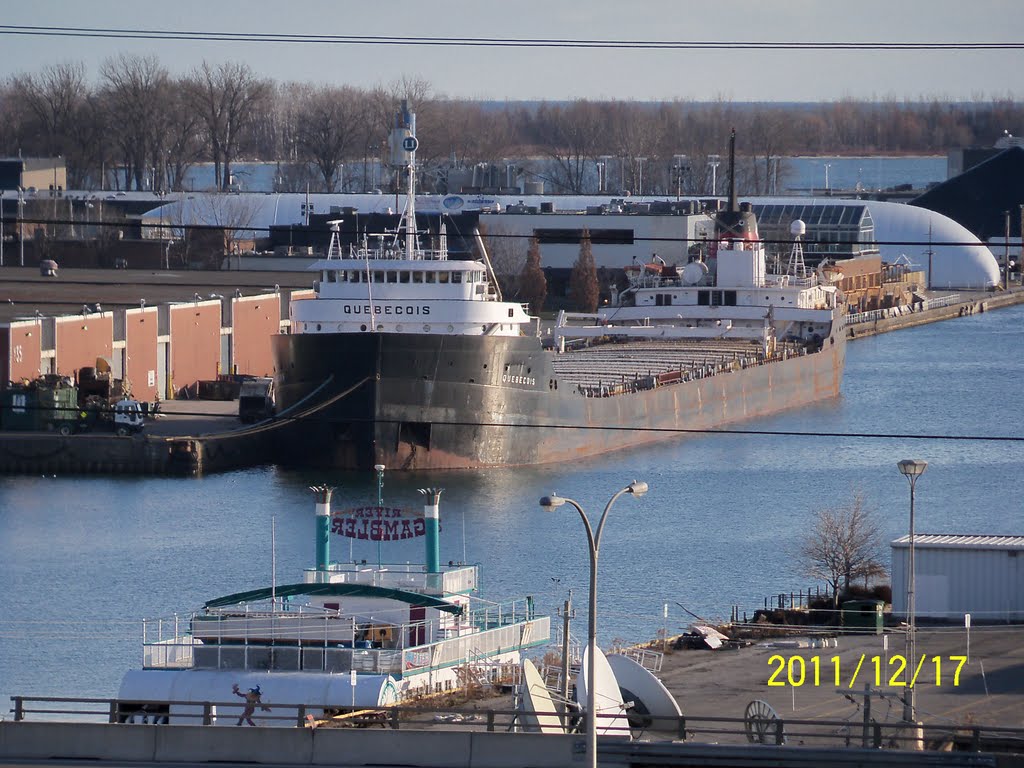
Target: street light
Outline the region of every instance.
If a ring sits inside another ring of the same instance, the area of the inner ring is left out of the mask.
[[[917,668],[916,649],[915,582],[915,528],[914,521],[915,499],[915,488],[917,479],[927,468],[927,461],[905,459],[897,463],[899,471],[909,480],[910,486],[909,554],[908,559],[907,600],[907,621],[906,650],[908,675]],[[916,722],[916,690],[909,679],[904,704],[904,720],[908,722]]]
[[[647,482],[635,481],[615,493],[608,502],[599,521],[595,535],[588,518],[582,506],[574,500],[554,494],[540,498],[541,508],[552,510],[567,503],[574,507],[582,519],[587,535],[590,559],[589,623],[588,628],[587,701],[586,705],[587,747],[588,763],[590,768],[597,768],[596,687],[595,683],[596,669],[596,643],[597,571],[600,541],[608,513],[618,498],[628,493],[636,497],[644,495],[648,489]]]
[[[382,493],[383,477],[385,469],[385,464],[375,464],[374,469],[377,474],[377,514],[380,520],[382,503]],[[378,561],[378,569],[382,568],[381,559],[382,561],[381,548],[381,538],[378,537],[377,545]]]
[[[687,155],[683,154],[676,154],[674,157],[675,164],[674,169],[676,177],[676,188],[677,202],[681,196],[681,184],[684,173],[684,170],[688,168]]]
[[[20,258],[20,266],[24,267],[24,236],[22,220],[23,218],[23,208],[26,203],[24,199],[24,192],[23,188],[18,186],[17,221],[17,228],[19,240]]]
[[[830,192],[829,173],[830,166],[831,168],[831,163],[824,163],[825,181],[825,191],[827,196]]]
[[[643,195],[643,163],[648,159],[645,157],[637,157],[636,160],[638,164],[639,168],[639,181],[638,186],[639,188],[638,193],[639,197]]]
[[[708,155],[708,164],[712,170],[712,196],[717,195],[717,169],[720,164],[720,155],[716,154]]]

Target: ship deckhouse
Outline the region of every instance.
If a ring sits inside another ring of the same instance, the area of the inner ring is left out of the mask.
[[[378,252],[372,254],[365,248],[347,258],[335,257],[334,233],[329,257],[310,266],[319,273],[315,299],[293,303],[291,314],[294,333],[395,333],[518,336],[531,319],[521,304],[498,300],[484,262],[449,260],[443,251],[419,251],[411,258]]]
[[[327,257],[313,264],[309,270],[319,272],[314,299],[292,302],[290,314],[293,334],[351,334],[374,333],[518,337],[532,321],[522,304],[502,301],[484,248],[484,261],[449,260],[444,225],[440,229],[438,249],[421,249],[415,211],[415,121],[404,107],[391,136],[392,166],[407,171],[406,205],[398,232],[363,239],[363,244],[344,255],[340,243],[340,220],[331,221],[332,231]]]

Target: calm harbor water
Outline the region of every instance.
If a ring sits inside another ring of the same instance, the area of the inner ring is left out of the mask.
[[[749,428],[821,433],[820,438],[737,434],[695,436],[563,466],[425,475],[385,475],[385,500],[418,507],[418,486],[443,485],[441,559],[483,563],[483,596],[494,600],[533,593],[541,610],[552,614],[572,588],[579,609],[573,632],[585,636],[588,559],[582,525],[572,509],[544,513],[536,501],[551,490],[574,498],[596,516],[612,493],[635,478],[649,482],[651,491],[644,499],[621,498],[610,515],[601,552],[599,633],[602,644],[653,637],[663,624],[662,605],[669,602],[668,631],[676,633],[689,622],[678,604],[707,617],[726,617],[732,604],[753,612],[765,595],[808,586],[794,554],[815,509],[844,503],[859,490],[883,517],[887,537],[895,538],[907,529],[908,486],[894,465],[899,458],[918,457],[930,462],[918,486],[919,532],[1021,533],[1022,455],[1019,443],[841,437],[842,432],[1020,436],[1019,384],[1024,378],[1024,306],[851,342],[841,399],[747,424]],[[325,482],[337,486],[335,507],[374,500],[377,485],[373,476],[295,472],[258,468],[194,480],[73,477],[0,477],[0,714],[11,694],[115,696],[123,670],[141,664],[141,619],[197,609],[206,599],[270,583],[272,519],[276,524],[278,581],[298,580],[313,558],[313,498],[306,486]],[[419,541],[383,545],[384,562],[421,561]],[[376,544],[355,543],[353,557],[376,561]],[[335,538],[333,557],[348,559],[348,541]]]
[[[912,184],[914,188],[921,189],[932,183],[944,181],[947,176],[947,160],[944,156],[866,157],[840,157],[823,156],[819,157],[783,157],[779,172],[778,195],[820,193],[826,189],[849,190],[860,188],[868,190],[890,189],[899,184]],[[275,179],[281,171],[274,163],[239,163],[233,166],[232,174],[245,192],[271,192],[275,187]],[[361,163],[353,163],[344,167],[345,191],[361,192],[364,178],[380,179],[381,170],[375,164],[365,171]],[[215,178],[212,163],[194,165],[185,176],[184,187],[191,190],[204,190],[214,187]],[[725,168],[719,168],[718,193],[723,194],[727,178]],[[597,169],[591,169],[591,185],[597,188]]]

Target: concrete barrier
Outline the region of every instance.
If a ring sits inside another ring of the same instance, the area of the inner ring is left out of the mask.
[[[313,733],[313,747],[312,764],[317,765],[338,765],[353,766],[376,765],[413,765],[422,768],[470,768],[471,739],[475,734],[463,731],[436,731],[340,729],[315,729]],[[520,768],[528,764],[520,762]]]
[[[246,762],[270,764],[290,764],[309,765],[313,757],[313,733],[310,729],[250,727],[214,728],[197,725],[153,727],[156,734],[154,757],[157,762]]]
[[[564,768],[571,765],[575,759],[582,764],[586,763],[585,737],[576,735],[529,733],[472,733],[471,738],[469,764],[475,768]]]
[[[0,757],[31,759],[83,759],[148,762],[154,759],[157,733],[165,729],[160,726],[136,726],[96,723],[0,722]]]

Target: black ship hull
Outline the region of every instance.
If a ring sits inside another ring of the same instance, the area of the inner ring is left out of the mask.
[[[677,436],[675,429],[710,429],[832,397],[839,393],[845,354],[845,336],[835,330],[818,352],[612,397],[588,397],[557,380],[550,353],[534,337],[458,336],[389,333],[280,335],[273,340],[278,374],[278,412],[287,422],[282,429],[278,462],[286,465],[365,470],[380,462],[392,470],[444,469],[539,464],[569,460]]]

